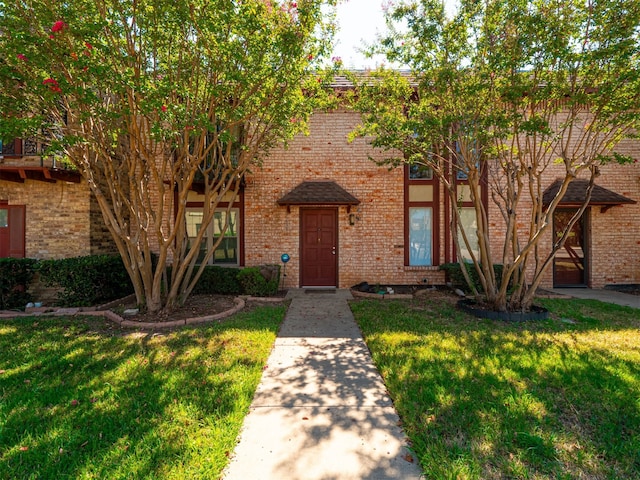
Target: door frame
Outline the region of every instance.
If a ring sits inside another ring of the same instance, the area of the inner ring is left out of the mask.
[[[339,284],[339,221],[339,211],[338,207],[306,207],[304,208],[300,208],[299,227],[299,247],[300,257],[299,280],[299,284],[301,288],[338,288]],[[335,263],[335,277],[334,285],[305,285],[303,281],[303,276],[305,260],[304,247],[304,215],[309,212],[313,212],[316,211],[331,211],[333,215],[333,222],[335,249],[334,261]]]
[[[589,219],[590,208],[588,206],[585,210],[576,225],[580,224],[582,229],[582,243],[583,255],[582,259],[583,271],[583,276],[582,283],[573,284],[565,283],[557,283],[556,269],[555,265],[557,254],[554,257],[552,265],[553,288],[590,287],[590,271],[591,239],[591,231]],[[555,213],[564,211],[575,212],[580,208],[576,207],[567,207],[561,206],[556,208],[553,214],[553,239],[555,240],[557,233]]]

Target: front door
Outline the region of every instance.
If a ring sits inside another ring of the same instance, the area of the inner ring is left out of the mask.
[[[562,249],[557,252],[554,261],[554,286],[558,287],[567,286],[584,286],[587,280],[586,271],[586,240],[584,220],[584,214],[573,226],[568,236]],[[577,210],[575,209],[557,209],[554,213],[554,233],[557,240],[562,234],[562,233]]]
[[[338,283],[337,226],[337,209],[325,208],[319,209],[301,209],[301,230],[300,234],[301,242],[301,287],[337,287]]]
[[[0,258],[12,257],[15,258],[23,258],[25,255],[25,206],[21,205],[14,205],[10,206],[5,203],[0,203]]]

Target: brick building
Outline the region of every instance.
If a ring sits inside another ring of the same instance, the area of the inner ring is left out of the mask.
[[[38,154],[40,146],[29,139],[0,144],[0,257],[26,257],[39,259],[62,258],[116,252],[111,236],[105,226],[99,208],[86,183],[77,172],[56,164],[51,158],[41,158]]]
[[[435,179],[407,167],[390,168],[377,166],[371,159],[383,160],[388,153],[373,150],[364,138],[348,143],[347,136],[359,122],[358,114],[347,110],[337,110],[329,113],[318,113],[311,119],[309,136],[300,135],[285,149],[274,151],[265,161],[263,167],[248,178],[244,196],[244,236],[243,257],[247,265],[279,262],[281,254],[286,253],[292,258],[287,265],[286,286],[331,286],[348,287],[363,281],[373,284],[442,284],[445,278],[438,265],[456,260],[449,225],[449,203],[444,191]],[[640,283],[640,190],[640,164],[603,166],[590,205],[579,224],[575,226],[565,249],[559,252],[543,286],[581,285],[597,287],[615,283],[631,284]],[[559,225],[578,205],[579,196],[584,198],[585,184],[576,180],[559,207],[555,220]],[[488,200],[493,251],[499,251],[504,226],[498,210]],[[625,153],[640,157],[640,145],[629,142],[623,146]],[[549,251],[553,236],[553,232],[539,245],[542,252]],[[549,171],[549,192],[555,178]],[[472,216],[472,211],[463,207],[460,213]],[[522,218],[528,218],[523,205]]]
[[[231,226],[214,258],[217,264],[247,266],[281,263],[281,256],[286,253],[291,258],[286,267],[285,286],[349,287],[360,282],[403,285],[444,283],[444,273],[438,269],[440,264],[456,260],[449,226],[448,201],[437,181],[423,171],[401,167],[390,170],[371,161],[386,158],[384,152],[374,150],[365,139],[347,140],[347,135],[360,121],[357,113],[344,109],[314,115],[310,122],[310,135],[298,135],[287,147],[273,150],[262,166],[247,176],[243,190],[229,211]],[[114,249],[88,187],[76,174],[44,165],[34,156],[24,156],[14,147],[13,153],[4,157],[0,166],[0,243],[4,241],[0,256],[24,256],[38,258],[56,258],[110,252]],[[591,204],[574,230],[566,248],[558,254],[543,286],[578,285],[597,287],[615,283],[640,284],[640,185],[640,164],[603,166]],[[558,210],[555,221],[562,222],[580,200],[580,182],[576,182]],[[194,191],[187,212],[187,229],[192,236],[197,232],[201,215],[198,195]],[[503,225],[498,210],[489,203],[491,233],[498,247]],[[211,243],[228,213],[220,211],[213,224],[207,242]],[[628,141],[622,148],[635,157],[640,157],[640,145]],[[541,251],[549,250],[553,236],[552,232],[541,244]],[[550,171],[549,189],[555,178]]]

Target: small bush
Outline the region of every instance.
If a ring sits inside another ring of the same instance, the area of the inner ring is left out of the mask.
[[[446,272],[448,279],[454,287],[459,288],[465,291],[469,291],[470,289],[464,277],[459,263],[448,263],[440,265],[440,270],[444,270]],[[469,274],[471,281],[479,292],[483,292],[482,286],[475,268],[474,264],[469,262],[465,262],[465,266]],[[503,265],[499,264],[494,264],[494,270],[498,284],[502,278]]]
[[[0,258],[0,310],[11,309],[24,309],[25,305],[32,300],[31,296],[27,291],[35,271],[36,260],[25,258]]]
[[[133,289],[129,276],[120,257],[104,255],[97,255],[55,260],[45,260],[40,262],[38,269],[41,279],[45,285],[58,287],[62,289],[58,294],[59,304],[65,306],[91,306],[121,298],[132,293]]]
[[[238,275],[240,271],[238,268],[214,266],[206,266],[192,293],[197,294],[227,294],[236,295],[242,293],[242,288],[238,279]]]
[[[255,296],[269,296],[277,293],[279,282],[279,276],[280,268],[277,264],[272,266],[258,267],[251,267],[241,270],[238,274],[238,280],[242,288],[244,294]]]

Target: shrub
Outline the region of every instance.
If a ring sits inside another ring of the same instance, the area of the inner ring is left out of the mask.
[[[36,260],[25,258],[0,258],[0,310],[9,309],[24,309],[25,305],[31,301],[31,296],[27,291],[35,271]]]
[[[465,291],[469,291],[470,289],[464,277],[459,263],[448,263],[440,265],[440,270],[444,270],[446,272],[448,280],[454,287],[459,288]],[[479,292],[483,292],[482,286],[473,263],[465,262],[465,266],[469,274],[471,281],[478,291]],[[503,265],[499,264],[494,264],[494,271],[499,284],[502,275]]]
[[[273,295],[277,292],[279,283],[279,277],[280,267],[277,265],[269,265],[271,266],[245,268],[238,273],[238,279],[244,294],[255,296],[268,296]]]
[[[236,295],[241,293],[242,289],[238,277],[240,271],[238,268],[214,266],[206,266],[192,293],[197,294],[229,294]]]
[[[38,269],[41,279],[45,285],[58,287],[62,289],[58,294],[59,304],[65,306],[91,306],[121,298],[132,293],[133,289],[129,276],[120,257],[104,255],[97,255],[55,260],[45,260],[40,262]]]

